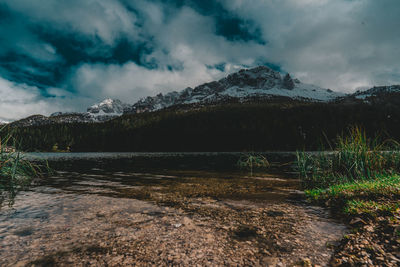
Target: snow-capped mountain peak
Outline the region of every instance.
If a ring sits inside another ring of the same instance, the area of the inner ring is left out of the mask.
[[[249,99],[259,98],[266,99],[276,97],[284,97],[292,99],[299,99],[313,101],[329,101],[345,95],[328,89],[324,89],[317,86],[302,83],[298,79],[294,79],[288,74],[282,75],[281,73],[264,66],[260,66],[252,69],[243,69],[224,78],[219,80],[203,84],[194,88],[189,87],[179,92],[172,92],[165,95],[159,94],[157,96],[144,98],[140,100],[130,108],[130,113],[137,113],[149,111],[153,111],[176,105],[195,104],[210,104],[229,101],[235,99],[239,101],[245,101]]]
[[[124,113],[124,109],[129,107],[129,105],[123,103],[119,100],[115,99],[106,99],[101,102],[93,105],[87,109],[87,112],[79,113],[81,112],[56,112],[52,114],[48,117],[40,115],[35,115],[12,123],[17,126],[23,126],[42,125],[56,123],[89,123],[102,122],[107,121],[122,115]]]
[[[264,66],[260,66],[255,68],[241,70],[217,81],[208,82],[194,88],[188,87],[180,92],[174,91],[164,94],[159,94],[155,96],[151,96],[141,99],[133,105],[124,104],[120,100],[108,98],[88,108],[85,113],[73,112],[66,113],[60,112],[54,113],[48,117],[40,115],[34,115],[24,119],[11,123],[12,125],[19,126],[41,125],[55,123],[85,123],[102,122],[107,121],[127,113],[134,113],[149,112],[175,106],[179,108],[184,106],[184,109],[202,106],[210,104],[215,105],[227,103],[240,103],[256,101],[285,101],[298,100],[315,102],[344,101],[350,102],[355,100],[364,102],[377,101],[385,101],[388,99],[399,99],[400,91],[400,85],[384,86],[374,87],[364,91],[357,91],[356,93],[347,95],[313,85],[304,83],[287,73],[283,74]],[[0,120],[0,124],[5,123]]]
[[[120,100],[108,98],[97,104],[95,104],[88,108],[87,111],[88,113],[94,116],[99,115],[121,115],[124,111],[124,109],[129,106],[128,105],[121,102]]]

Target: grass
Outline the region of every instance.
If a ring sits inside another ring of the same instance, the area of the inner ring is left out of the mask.
[[[9,204],[12,204],[15,197],[18,191],[22,189],[31,184],[32,178],[37,177],[43,174],[42,170],[43,166],[36,165],[27,160],[22,156],[20,152],[15,151],[14,147],[16,142],[10,134],[0,139],[0,205],[3,201],[8,200]],[[49,170],[49,169],[46,165],[46,169]]]
[[[350,200],[352,201],[348,201],[347,205],[345,207],[344,212],[348,214],[356,215],[361,214],[368,214],[374,216],[385,214],[393,215],[399,212],[399,207],[400,207],[398,202],[388,203],[382,203],[374,201],[368,201]]]
[[[340,243],[333,257],[333,266],[361,266],[365,265],[365,255],[371,260],[370,264],[375,266],[392,266],[391,261],[398,251],[400,232],[397,227],[400,225],[400,174],[377,174],[371,178],[333,185],[323,188],[308,189],[305,192],[309,199],[326,206],[330,207],[334,214],[339,215],[340,218],[346,220],[351,228],[351,233],[345,236]]]
[[[297,165],[303,185],[306,189],[319,188],[325,188],[337,184],[349,183],[358,181],[373,180],[384,175],[388,175],[400,172],[400,160],[399,145],[396,141],[389,139],[382,141],[378,137],[373,139],[367,138],[365,132],[359,127],[351,127],[347,136],[338,136],[335,146],[335,150],[330,153],[323,151],[312,154],[304,152],[297,152]]]
[[[240,169],[246,169],[250,171],[250,175],[253,176],[253,172],[256,168],[258,170],[263,169],[267,169],[270,165],[268,161],[264,156],[255,154],[247,154],[243,156],[238,160],[237,165]]]
[[[379,215],[387,215],[391,216],[400,213],[400,175],[395,174],[391,175],[382,175],[377,177],[373,180],[367,180],[360,182],[355,182],[333,185],[325,189],[312,189],[304,191],[311,200],[318,202],[324,202],[329,201],[331,206],[338,208],[342,212],[349,215],[369,215],[375,217]]]
[[[360,127],[351,127],[347,136],[338,136],[333,153],[319,152],[313,155],[302,152],[297,152],[297,165],[305,192],[309,199],[318,202],[327,203],[338,211],[350,215],[364,214],[374,216],[399,214],[400,186],[400,159],[399,146],[396,141],[389,139],[381,142],[379,138],[369,139]]]
[[[306,190],[310,196],[317,200],[321,194],[325,194],[334,197],[348,198],[355,195],[362,196],[368,198],[389,197],[393,196],[398,195],[400,196],[400,175],[395,175],[387,176],[383,175],[378,177],[374,180],[365,181],[361,182],[355,182],[336,185],[331,186],[327,189],[318,189]]]

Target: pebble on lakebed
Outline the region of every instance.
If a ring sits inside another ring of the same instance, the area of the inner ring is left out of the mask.
[[[13,211],[2,210],[0,224],[0,266],[33,265],[39,266],[48,265],[64,266],[77,265],[106,265],[111,266],[144,265],[165,266],[169,265],[188,266],[285,266],[303,263],[306,267],[308,263],[324,266],[329,262],[335,248],[326,244],[333,244],[341,239],[345,230],[344,226],[328,218],[326,212],[321,208],[307,206],[295,201],[288,201],[289,195],[297,189],[296,185],[283,179],[279,182],[271,184],[270,180],[248,178],[236,180],[232,179],[185,178],[180,179],[172,178],[168,183],[160,182],[158,177],[149,184],[137,184],[128,186],[117,179],[102,180],[87,175],[87,181],[68,179],[68,186],[61,187],[56,183],[52,187],[44,185],[36,188],[29,192],[23,192],[17,197]],[[271,194],[276,194],[277,201],[271,201]],[[232,199],[229,194],[239,197]]]

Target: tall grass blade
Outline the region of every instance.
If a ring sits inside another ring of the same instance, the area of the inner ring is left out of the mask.
[[[397,141],[390,139],[380,141],[381,137],[377,135],[374,139],[367,138],[365,131],[360,126],[354,126],[349,129],[348,135],[344,135],[338,136],[332,153],[327,153],[323,151],[317,152],[315,155],[311,156],[304,152],[297,152],[297,166],[300,178],[302,179],[303,185],[307,188],[325,187],[335,184],[364,180],[369,180],[373,179],[377,176],[388,172],[393,173],[399,173],[400,169],[400,155],[399,150],[400,146]]]

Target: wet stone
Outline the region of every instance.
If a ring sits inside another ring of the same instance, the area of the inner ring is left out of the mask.
[[[252,177],[235,174],[201,172],[160,175],[129,173],[106,173],[96,170],[95,174],[63,173],[42,182],[41,186],[18,195],[13,208],[2,207],[0,211],[0,266],[41,266],[45,265],[64,266],[84,265],[101,266],[172,266],[286,266],[296,264],[302,259],[304,264],[327,266],[334,249],[325,244],[333,244],[341,238],[345,230],[344,226],[330,219],[324,210],[307,207],[300,202],[288,201],[289,197],[298,189],[298,181],[266,174],[262,176]]]

